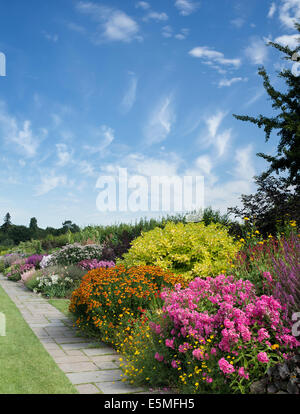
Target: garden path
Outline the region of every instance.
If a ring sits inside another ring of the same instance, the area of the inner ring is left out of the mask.
[[[20,282],[15,282],[7,280],[4,276],[0,275],[0,284],[19,309],[23,317],[49,354],[60,368],[74,385],[80,394],[95,394],[99,393],[108,394],[130,394],[143,393],[150,394],[153,392],[142,388],[136,388],[122,381],[122,373],[119,360],[120,356],[115,350],[100,342],[94,342],[84,337],[80,336],[77,328],[73,326],[73,322],[53,306],[45,299],[30,291]]]

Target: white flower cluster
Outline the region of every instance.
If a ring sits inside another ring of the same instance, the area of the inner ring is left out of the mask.
[[[50,263],[52,256],[53,255],[46,255],[48,256],[43,256],[42,260],[41,260],[40,264],[39,264],[42,269],[48,266]]]
[[[100,245],[95,244],[93,245],[81,245],[78,243],[73,243],[75,244],[65,246],[60,249],[52,254],[51,257],[47,263],[47,266],[59,264],[64,265],[66,264],[77,263],[83,260],[96,259],[100,260],[101,258],[103,247]]]
[[[38,283],[39,281],[37,288],[36,287],[33,292],[38,293],[36,292],[44,287],[50,287],[54,285],[67,285],[72,283],[73,281],[74,280],[68,277],[63,278],[56,274],[53,275],[40,277],[37,278]]]

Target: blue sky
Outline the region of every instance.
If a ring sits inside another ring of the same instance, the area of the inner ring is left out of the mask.
[[[205,180],[205,204],[225,212],[228,207],[236,205],[241,194],[255,191],[252,177],[266,168],[265,162],[256,156],[257,152],[275,153],[278,141],[275,134],[267,144],[264,140],[264,133],[253,125],[236,120],[231,114],[271,114],[272,110],[257,72],[259,65],[265,66],[274,85],[281,88],[276,72],[289,64],[281,59],[282,55],[265,44],[270,39],[296,48],[295,18],[300,19],[300,0],[151,0],[147,1],[123,0],[91,1],[69,0],[2,0],[0,7],[0,51],[6,55],[6,76],[0,76],[0,167],[0,213],[3,217],[9,211],[15,224],[28,224],[30,217],[36,216],[39,226],[60,226],[65,219],[70,219],[80,225],[113,223],[155,214],[140,212],[99,212],[95,203],[99,192],[95,185],[100,175],[114,175],[119,167],[127,168],[130,175],[203,175]]]

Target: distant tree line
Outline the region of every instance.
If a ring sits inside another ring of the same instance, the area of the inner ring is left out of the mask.
[[[23,225],[17,225],[13,224],[9,211],[4,217],[4,221],[0,229],[0,245],[10,247],[18,244],[22,242],[28,241],[32,239],[40,240],[44,239],[49,235],[55,236],[59,236],[65,234],[69,231],[73,233],[79,232],[80,230],[79,226],[74,223],[70,220],[67,220],[62,223],[62,227],[58,228],[48,227],[45,229],[38,227],[38,223],[36,217],[31,217],[28,227]]]

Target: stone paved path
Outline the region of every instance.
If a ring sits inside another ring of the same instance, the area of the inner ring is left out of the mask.
[[[0,275],[0,284],[19,309],[25,320],[48,352],[57,364],[74,385],[81,394],[94,394],[98,393],[111,394],[127,394],[144,393],[151,394],[151,392],[141,388],[133,388],[129,384],[122,382],[122,373],[119,360],[120,356],[115,350],[102,343],[96,343],[84,337],[80,337],[77,328],[73,327],[73,322],[43,298],[28,290],[23,284],[9,281],[2,275]]]

